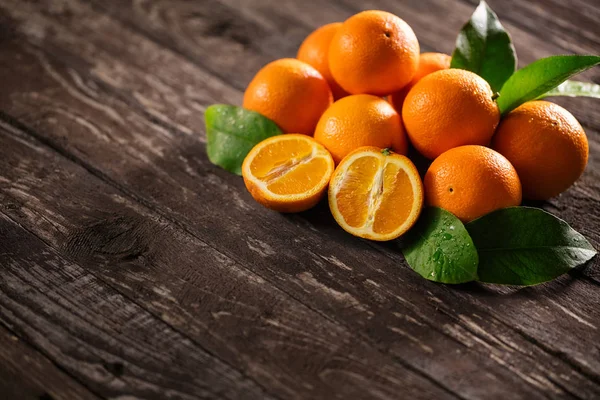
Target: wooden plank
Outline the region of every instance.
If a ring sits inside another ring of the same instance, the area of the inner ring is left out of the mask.
[[[48,191],[55,191],[51,194],[40,199],[41,196],[38,193],[37,197],[40,204],[35,205],[35,209],[35,213],[44,215],[44,218],[48,218],[52,223],[42,229],[51,229],[50,232],[43,232],[42,234],[45,240],[58,240],[58,245],[61,247],[66,247],[71,255],[72,254],[78,258],[86,256],[85,250],[88,249],[90,240],[81,240],[82,244],[77,241],[78,245],[76,247],[71,245],[72,240],[68,236],[64,238],[57,237],[56,232],[67,231],[72,229],[61,227],[64,223],[59,220],[58,223],[55,219],[59,216],[67,215],[68,216],[77,215],[81,217],[87,217],[87,214],[82,215],[81,209],[88,210],[88,209],[97,210],[99,206],[95,205],[93,206],[88,204],[81,198],[78,197],[74,205],[66,205],[62,203],[58,205],[52,200],[57,197],[63,198],[63,195],[55,192],[60,187],[59,182],[69,181],[64,177],[57,177],[58,182],[51,181],[47,182],[48,187],[49,185]],[[144,282],[140,282],[139,271],[136,271],[136,275],[127,274],[116,276],[109,276],[108,279],[115,284],[123,285],[126,290],[127,286],[138,285],[129,290],[134,293],[144,293],[151,290],[143,287],[152,283]],[[105,236],[117,236],[118,233],[119,242],[125,242],[124,246],[127,248],[127,243],[129,242],[124,235],[119,231],[109,235],[111,232],[108,227],[104,226],[109,223],[106,222],[98,228],[97,224],[92,221],[90,222],[84,222],[85,225],[91,225],[89,230],[92,230],[93,234],[86,231],[81,233],[73,233],[76,237],[92,235],[92,238],[99,239]],[[168,314],[170,317],[169,321],[182,329],[190,330],[192,328],[194,328],[193,323],[190,328],[190,322],[182,321],[180,315],[189,315],[189,314],[198,310],[194,308],[198,306],[194,303],[189,304],[184,304],[182,309],[175,308],[172,312]],[[184,293],[185,298],[190,297],[196,297],[189,293],[193,290],[179,288],[177,285],[173,286],[172,279],[170,276],[159,277],[161,276],[148,278],[164,283],[159,292],[166,292],[178,299],[181,295],[178,293]],[[340,301],[344,301],[351,306],[354,300],[343,293],[339,293],[332,291],[328,294]],[[315,325],[310,323],[302,321],[291,325],[290,322],[283,321],[277,323],[277,325],[284,326],[294,326],[295,331],[296,330],[303,326],[310,326]],[[149,259],[153,260],[162,258],[152,254],[159,251],[154,249],[154,246],[150,246],[152,247],[148,250],[149,254],[143,254],[142,261]],[[144,304],[151,304],[152,307],[156,307],[156,304],[164,303],[158,295],[153,298],[144,298]],[[123,259],[128,260],[132,258],[135,261],[140,256],[137,251],[132,250],[128,251],[134,255],[123,254],[119,259],[119,260]],[[65,193],[88,193],[92,191],[89,189],[73,188],[66,188]],[[17,177],[27,175],[25,172],[14,168],[14,166],[11,168],[6,167],[1,170],[6,170],[13,171]],[[111,248],[111,254],[117,250],[112,250],[113,243],[109,243],[108,245],[96,245],[93,247],[101,247],[101,254],[107,253],[106,247]],[[273,300],[266,294],[262,294],[257,298],[266,298],[267,304],[276,304],[282,301]],[[236,291],[236,298],[247,299],[254,297],[252,295],[242,293],[238,294]],[[177,254],[189,254],[191,250],[177,249],[173,251]],[[167,240],[161,235],[156,240],[156,246],[161,245],[162,247],[163,240]],[[109,204],[108,200],[104,198],[98,199],[94,196],[94,201],[98,201],[102,204]],[[205,284],[210,287],[215,286],[216,293],[222,292],[217,282],[211,285]],[[225,306],[215,307],[216,311],[213,312],[217,315],[220,315],[221,311]],[[28,157],[18,153],[16,153],[18,160],[28,159]],[[314,285],[316,282],[309,280],[310,276],[307,275],[302,278],[308,281],[308,283]],[[84,182],[87,180],[83,178],[73,178],[69,179],[78,182]],[[444,338],[440,345],[451,343],[450,338]],[[302,313],[295,310],[288,313],[292,315],[301,315]],[[39,182],[35,182],[36,191],[41,192]],[[178,275],[190,275],[189,268]],[[164,312],[167,306],[163,306],[155,310]],[[325,327],[327,332],[336,332],[335,329]],[[33,207],[34,205],[30,199],[28,202],[28,207]],[[417,340],[417,343],[413,344],[418,351],[420,345]],[[24,204],[24,198],[18,199],[18,203]],[[223,277],[223,273],[215,273],[212,275]],[[129,226],[126,221],[122,223],[126,226],[119,229],[124,229]],[[28,175],[38,176],[38,172],[32,174],[30,170]],[[293,376],[296,378],[304,375],[297,373]],[[175,266],[181,263],[185,265],[184,261],[180,262],[174,262]],[[267,314],[273,314],[274,310],[267,310]],[[214,317],[212,310],[207,318]],[[250,325],[245,329],[252,330],[254,326]],[[414,340],[408,333],[407,340]],[[32,189],[28,190],[21,188],[21,190],[28,192],[32,192]],[[148,234],[148,236],[155,237],[156,233],[153,232],[152,234]],[[234,279],[228,277],[225,281],[229,282]],[[94,254],[93,258],[101,257],[101,255]],[[168,302],[168,307],[177,307],[172,305]],[[36,222],[40,218],[31,218]],[[121,271],[119,267],[112,270]],[[383,361],[379,361],[376,365],[380,365]],[[44,163],[39,167],[44,169]],[[104,189],[100,192],[107,192],[108,190]],[[22,223],[27,223],[22,220],[18,220]],[[372,364],[369,369],[375,368]],[[304,359],[308,358],[306,355],[302,361],[304,363]],[[9,201],[14,204],[14,199]],[[164,235],[168,238],[171,234]],[[35,226],[40,227],[39,222]],[[136,245],[136,248],[140,247],[142,245]],[[288,332],[285,336],[291,336]],[[341,335],[337,334],[338,340]],[[110,215],[110,213],[106,212],[104,214]],[[217,335],[213,331],[212,335]],[[265,337],[265,341],[270,338]],[[241,345],[246,346],[246,342]],[[219,350],[223,353],[223,348]],[[396,330],[401,333],[404,331]],[[23,205],[18,207],[22,209]],[[169,242],[167,242],[171,246],[173,245]],[[263,354],[267,351],[261,351]],[[263,369],[267,367],[262,365]],[[155,268],[160,271],[159,267]],[[244,287],[241,283],[239,286]],[[30,223],[27,225],[35,225]],[[205,317],[202,321],[206,321]],[[277,352],[274,354],[278,354],[281,352]],[[224,311],[227,312],[231,313],[231,311]],[[362,380],[360,384],[364,383]],[[113,223],[119,222],[118,220]],[[56,207],[62,207],[57,209]],[[357,346],[355,343],[353,346]],[[365,358],[363,355],[361,358]],[[392,367],[386,367],[389,369]]]
[[[569,53],[588,54],[597,54],[600,47],[600,28],[597,22],[600,17],[600,8],[591,2],[577,0],[570,2],[566,2],[558,0],[523,2],[516,0],[490,0],[490,5],[508,25],[509,33],[514,27],[528,33],[532,37],[546,40],[555,47],[554,53],[559,54]],[[519,45],[528,46],[534,44],[527,40],[523,40]],[[472,0],[468,0],[472,7],[476,6],[477,2]],[[557,52],[556,48],[563,50]]]
[[[12,221],[4,214],[0,214],[0,260],[2,267],[0,278],[0,315],[4,324],[10,326],[16,336],[32,344],[69,374],[103,397],[133,396],[143,398],[163,398],[166,394],[175,399],[210,398],[239,398],[240,394],[255,399],[270,398],[256,384],[205,352],[133,303],[107,286],[81,267],[65,260],[52,249]],[[69,390],[68,382],[41,383],[46,390]],[[41,365],[44,374],[52,374],[52,370]]]
[[[389,339],[388,338],[388,340],[389,340]]]
[[[274,44],[282,41],[284,38],[275,38],[260,24],[251,22],[241,17],[235,9],[224,5],[216,0],[204,0],[200,2],[190,2],[183,0],[146,0],[135,2],[110,2],[98,1],[92,3],[99,8],[110,10],[113,17],[129,21],[134,28],[149,35],[153,40],[165,44],[180,54],[193,55],[193,61],[202,66],[215,75],[222,77],[239,89],[243,88],[251,77],[248,71],[257,71],[264,63],[264,58],[260,51],[271,48],[268,43]],[[282,24],[287,26],[290,32],[294,30],[294,24],[282,20]],[[147,27],[137,23],[142,19],[153,26]],[[305,32],[298,32],[296,40],[300,40]],[[264,42],[258,46],[256,38],[261,38]],[[295,56],[294,52],[281,56]],[[145,19],[150,16],[150,20]]]
[[[4,399],[41,400],[46,399],[65,400],[76,399],[87,400],[100,399],[63,371],[57,367],[40,353],[24,342],[0,324],[0,393]]]
[[[175,53],[165,50],[133,31],[123,29],[110,18],[93,12],[89,5],[71,1],[58,3],[49,1],[35,3],[7,0],[0,4],[0,26],[6,27],[6,31],[14,33],[14,29],[21,31],[36,45],[77,66],[88,65],[91,76],[99,82],[104,82],[131,107],[136,108],[154,122],[168,130],[188,135],[199,135],[204,124],[203,113],[207,104],[226,101],[241,103],[241,93]],[[127,40],[122,40],[122,35],[126,35]],[[140,52],[146,56],[139,57]],[[68,51],[77,48],[76,52]]]
[[[190,3],[183,0],[176,1],[110,2],[95,0],[97,6],[106,10],[115,18],[122,20],[169,48],[173,48],[195,62],[217,73],[238,88],[243,89],[256,70],[266,62],[256,58],[257,50],[272,58],[293,57],[301,41],[311,30],[324,23],[343,20],[357,11],[371,9],[382,9],[393,12],[405,19],[415,30],[424,49],[451,53],[460,27],[466,22],[476,6],[476,1],[451,1],[427,0],[416,2],[399,2],[392,0],[343,0],[323,3],[317,0],[308,0],[304,2],[264,0],[246,1],[226,0],[198,3]],[[595,22],[594,14],[553,1],[552,7],[538,2],[498,1],[489,3],[498,13],[512,36],[524,64],[545,56],[567,52],[592,53],[597,48],[598,26]],[[230,67],[231,74],[225,76],[222,68],[234,63],[231,58],[245,59],[247,54],[242,55],[234,51],[230,52],[231,36],[245,36],[248,52],[253,54],[249,65]],[[217,39],[211,36],[212,26],[220,26],[225,33]],[[226,62],[205,55],[213,55],[215,48],[218,57],[227,57]],[[214,47],[208,46],[213,40],[219,43]],[[178,29],[169,29],[174,24],[184,28]],[[573,29],[573,21],[577,21],[577,29]]]
[[[293,278],[297,282],[292,282],[286,289],[290,286],[293,288],[297,283],[301,284],[306,292],[304,296],[311,296],[313,292],[322,297],[321,309],[324,305],[329,311],[332,307],[331,302],[333,300],[337,303],[336,308],[341,308],[347,315],[362,314],[361,319],[363,324],[372,317],[372,313],[363,309],[361,304],[353,297],[341,292],[323,286],[313,277],[312,272],[304,272]],[[399,327],[394,327],[392,335],[388,336],[388,341],[391,339],[398,347],[393,351],[394,356],[413,361],[418,360],[422,357],[422,352],[433,352],[429,346],[425,346],[410,333]],[[73,215],[82,212],[78,211],[81,206],[82,201],[78,200],[78,205],[72,209],[55,209],[58,205],[64,207],[64,204],[56,205],[51,199],[62,196],[54,194],[48,199],[43,199],[45,203],[39,204],[36,208],[36,212],[51,215]],[[465,370],[457,369],[453,359],[440,360],[440,365],[430,365],[429,361],[422,365],[419,363],[418,368],[426,371],[431,368],[438,369],[448,369],[449,376],[444,380],[443,384],[446,384],[445,380],[451,381]],[[486,356],[472,354],[467,349],[465,364],[466,371],[471,370],[477,370],[483,366],[487,365],[487,369],[493,370],[495,366],[494,361],[488,360]],[[274,255],[270,253],[269,247],[262,242],[255,239],[256,240],[248,242],[251,254],[258,253],[259,257],[254,256],[255,259],[260,260],[265,263],[264,259],[265,255],[272,257]],[[440,339],[431,345],[438,351],[450,345],[456,346],[453,341],[453,338],[446,337],[446,335],[438,332],[437,335]],[[399,335],[402,342],[409,344],[413,349],[413,353],[409,353],[404,355],[398,342]],[[500,376],[502,381],[506,380],[517,379],[510,374],[501,370],[494,373]],[[133,278],[127,275],[112,279],[118,282],[128,282]],[[45,240],[52,240],[55,235],[47,233],[43,236]],[[69,189],[65,192],[72,193],[78,193],[83,191],[81,190]],[[495,390],[502,391],[507,390],[506,386],[501,385]],[[77,257],[80,257],[80,253],[71,251],[70,245],[66,247]],[[476,391],[482,389],[472,385],[471,391]],[[154,302],[148,299],[143,303],[148,303],[154,306]],[[164,282],[168,282],[168,278],[156,280]],[[181,311],[177,313],[173,313],[174,320]],[[317,264],[317,268],[322,268],[324,264]],[[56,190],[55,185],[51,184],[51,189]],[[141,287],[136,287],[136,293],[140,291]],[[524,393],[528,393],[526,387],[523,386]],[[75,111],[75,106],[71,104],[70,108]],[[450,369],[450,364],[454,365],[454,370]],[[395,319],[402,318],[402,315],[394,317]],[[85,208],[93,209],[96,207],[89,206]],[[444,363],[448,363],[447,368],[443,367]],[[33,65],[28,59],[27,65]],[[303,326],[308,325],[304,323],[296,325]],[[328,257],[335,262],[336,258]],[[492,384],[497,378],[495,378],[489,383]],[[249,296],[239,296],[246,299]],[[75,125],[70,128],[75,130]],[[24,173],[18,173],[19,177]],[[107,203],[103,199],[102,204]],[[425,327],[419,329],[428,330]],[[318,256],[312,254],[313,258]],[[270,300],[268,304],[274,303]],[[483,378],[483,380],[487,380],[490,378]],[[40,183],[36,183],[37,188]],[[211,229],[216,228],[211,225]],[[387,330],[387,326],[382,328]],[[465,382],[464,377],[461,382]],[[477,378],[479,382],[482,378]]]
[[[245,222],[247,226],[252,226],[269,221],[271,225],[264,229],[258,231],[261,238],[265,237],[269,240],[262,240],[274,251],[282,251],[292,243],[294,237],[298,239],[298,233],[301,232],[305,243],[310,243],[315,253],[306,252],[306,250],[301,251],[300,254],[304,254],[308,259],[313,258],[315,263],[320,262],[322,265],[308,266],[313,279],[306,279],[307,275],[301,275],[304,279],[298,279],[297,276],[291,275],[294,280],[292,285],[286,282],[279,282],[283,280],[277,275],[282,271],[273,271],[264,266],[265,261],[260,259],[256,254],[253,255],[249,245],[257,249],[257,244],[247,244],[248,247],[240,246],[242,253],[242,257],[236,255],[242,259],[248,259],[258,264],[258,266],[252,265],[252,267],[260,268],[261,273],[268,272],[278,284],[285,284],[286,291],[293,293],[307,303],[324,313],[330,313],[335,318],[351,327],[361,327],[361,333],[380,346],[387,351],[391,351],[399,357],[403,357],[411,362],[415,362],[414,360],[420,358],[428,362],[438,361],[439,355],[444,346],[440,345],[436,352],[436,356],[423,357],[424,350],[418,350],[418,344],[412,343],[413,346],[417,349],[413,355],[400,354],[406,351],[406,348],[411,346],[411,340],[407,337],[398,341],[398,333],[390,334],[384,323],[391,321],[396,322],[397,317],[393,316],[389,308],[401,315],[408,315],[412,317],[409,309],[404,306],[397,306],[398,299],[393,297],[398,295],[398,286],[405,288],[401,279],[407,276],[408,286],[412,286],[413,290],[408,290],[410,300],[409,303],[415,302],[414,312],[418,318],[422,318],[421,313],[427,315],[431,314],[435,315],[437,311],[435,311],[437,301],[430,299],[425,301],[421,300],[423,288],[432,289],[432,296],[438,300],[441,298],[443,303],[447,301],[450,305],[446,310],[447,314],[440,316],[436,316],[430,322],[429,326],[426,322],[423,329],[403,326],[401,323],[398,328],[402,332],[407,332],[414,338],[418,338],[422,337],[427,338],[426,343],[430,342],[435,342],[438,336],[443,336],[439,331],[441,326],[443,333],[451,333],[453,337],[461,339],[460,333],[452,332],[453,324],[458,324],[461,328],[466,330],[477,337],[476,332],[471,325],[471,330],[468,330],[468,324],[457,317],[456,304],[463,302],[469,304],[483,295],[480,293],[473,294],[469,293],[462,298],[454,297],[454,291],[448,291],[450,295],[442,289],[435,285],[428,284],[416,279],[411,275],[406,274],[407,271],[399,272],[397,270],[396,262],[385,261],[385,257],[382,257],[379,250],[375,251],[367,245],[361,242],[350,239],[340,233],[338,229],[331,225],[331,220],[326,214],[323,209],[317,210],[313,213],[309,213],[301,218],[293,218],[290,220],[266,213],[253,205],[252,203],[246,203],[247,196],[240,201],[247,207],[251,207],[240,213],[234,210],[241,206],[233,201],[226,206],[229,212],[234,211],[235,218],[229,217],[226,215],[218,215],[210,221],[215,221],[215,226],[218,230],[217,221],[221,218],[227,218],[226,221],[240,221]],[[206,210],[204,215],[211,213],[219,213],[219,208],[223,207],[223,202],[227,201],[227,197],[234,196],[234,193],[242,193],[243,189],[238,182],[233,182],[230,177],[215,170],[210,167],[198,162],[193,164],[192,171],[195,168],[205,173],[207,171],[214,172],[218,178],[218,182],[208,183],[205,190],[209,190],[213,193],[221,193],[218,200],[221,204],[218,207],[216,202],[210,203],[208,207],[200,208],[202,202],[193,202],[193,208],[198,207],[199,210]],[[364,312],[358,312],[352,309],[345,309],[344,304],[331,304],[331,295],[322,288],[331,288],[340,293],[348,293],[354,298],[367,305],[367,311],[375,313],[379,318],[379,325],[372,323],[368,313]],[[513,327],[509,324],[502,335],[508,335],[508,340],[514,343],[519,343],[516,347],[520,347],[522,341],[522,347],[528,350],[523,351],[528,354],[534,354],[540,357],[545,357],[549,360],[553,359],[552,355],[544,354],[544,348],[538,348],[533,344],[528,342],[527,337],[518,331],[515,332]],[[528,377],[535,382],[540,375],[532,373],[528,363],[524,362],[514,360],[509,364],[513,369],[516,364],[517,371],[527,377],[527,373],[531,373],[532,377]],[[287,254],[284,265],[293,267],[292,273],[300,274],[305,267],[298,258],[291,257]],[[592,391],[588,393],[594,393],[593,384],[587,382],[587,385],[591,384],[592,389],[584,384],[566,385],[569,390],[585,394],[587,389]],[[307,226],[306,220],[309,226],[317,225],[325,234],[318,235],[304,230],[300,231],[292,227],[295,225]],[[471,351],[478,352],[489,356],[490,352],[489,348],[480,344],[477,340],[472,340]],[[195,213],[192,211],[186,210],[189,226],[195,225],[193,221],[206,220],[202,213]],[[198,186],[197,180],[192,182],[189,177],[178,175],[178,182],[185,183],[184,187],[193,188]],[[215,242],[222,241],[228,242],[222,238],[230,238],[228,241],[230,242],[240,235],[240,231],[230,234],[223,232],[217,234],[222,236],[218,236]],[[317,243],[322,242],[326,240],[332,240],[340,242],[336,245],[328,243],[327,250],[331,249],[336,254],[323,254],[322,246]],[[489,315],[484,312],[483,321],[479,326],[481,329],[483,323],[484,332],[488,329],[498,329],[494,324],[487,321]],[[492,339],[488,339],[493,343],[491,346],[497,345],[498,354],[509,358],[516,357],[517,359],[522,356],[510,354],[508,357],[506,351],[502,346],[497,344]],[[340,263],[353,268],[351,280],[348,279],[348,272],[334,270],[340,268],[335,265]],[[381,266],[380,270],[388,273],[388,280],[382,277],[375,269],[361,264],[370,263],[373,265]],[[546,371],[542,371],[542,378],[546,379],[546,375],[555,380],[552,374],[556,374],[563,367],[559,367],[550,372]],[[194,233],[205,238],[215,237],[203,232],[197,227],[193,228]],[[385,288],[381,290],[375,288],[372,292],[368,285],[368,279]],[[434,366],[424,365],[426,366],[419,365],[419,367],[430,373],[435,371]],[[470,307],[464,306],[458,309],[467,316],[469,312],[474,312]],[[423,332],[427,330],[431,331],[433,326],[439,329],[432,334],[434,339]],[[246,216],[248,210],[261,215],[258,219],[251,216]],[[40,126],[43,130],[50,130],[54,129],[45,123],[41,123]],[[267,232],[271,226],[276,227],[280,230],[275,234]],[[457,370],[457,375],[441,378],[450,381],[461,373]],[[269,255],[263,248],[263,257],[266,253],[266,258],[275,259],[273,254]],[[519,301],[514,301],[515,307],[520,314],[522,311],[519,307]],[[357,248],[354,250],[348,249],[339,243],[345,243],[348,246]],[[118,175],[119,171],[114,173],[109,165],[110,176]],[[89,143],[82,146],[77,146],[83,149],[90,149]],[[293,286],[297,285],[307,291],[304,293]],[[553,310],[560,312],[560,308],[551,305]],[[229,185],[228,189],[224,191],[220,186]],[[551,323],[548,322],[539,329],[546,328]],[[239,248],[235,247],[235,251],[231,251],[233,257]],[[177,189],[172,192],[177,193],[182,190],[173,185]],[[336,257],[337,262],[332,261],[332,255]],[[381,296],[375,300],[369,296]],[[285,235],[282,239],[278,238],[283,235],[281,231],[284,231]],[[80,150],[73,152],[81,156]],[[169,208],[173,208],[174,202],[169,204]],[[322,256],[329,258],[329,260],[318,258]],[[466,358],[477,358],[471,354]],[[172,163],[178,163],[181,161],[176,161],[174,157]],[[168,199],[158,199],[161,201],[172,201]],[[476,366],[478,362],[468,361]],[[557,384],[562,384],[559,376]],[[68,74],[62,74],[69,80]],[[124,105],[115,105],[116,109]],[[492,308],[490,312],[499,312]],[[77,139],[69,136],[69,140]],[[193,147],[194,151],[198,150],[198,147]],[[325,224],[319,221],[325,219]],[[397,263],[402,263],[401,257]],[[315,288],[315,282],[320,285]],[[367,333],[363,332],[362,329],[366,329]],[[30,118],[34,121],[38,118]],[[395,346],[395,350],[389,350]],[[501,360],[506,364],[507,360]],[[116,146],[114,152],[118,151]],[[570,350],[565,352],[571,354]],[[71,80],[76,81],[77,77]],[[51,84],[47,87],[54,87]],[[147,189],[142,188],[141,192]],[[94,164],[99,163],[94,160]],[[164,165],[169,165],[168,161]],[[191,207],[187,203],[186,207]],[[385,255],[389,258],[389,253]],[[362,288],[366,285],[366,290]],[[582,302],[581,297],[578,302]],[[380,327],[384,329],[374,329]],[[538,340],[534,336],[533,340]],[[583,349],[583,345],[578,348]],[[528,357],[523,357],[525,361]],[[76,147],[70,147],[71,150]],[[553,384],[549,386],[554,388]],[[187,160],[186,156],[182,157]],[[83,115],[87,115],[86,111]],[[257,253],[255,249],[253,253]],[[285,278],[289,279],[289,275]],[[126,72],[121,73],[126,75]],[[199,149],[200,153],[203,150]],[[145,150],[142,153],[149,151]],[[91,159],[85,156],[86,159]],[[316,299],[311,298],[316,296]],[[72,72],[76,75],[78,73]],[[33,103],[38,105],[40,103]],[[192,152],[187,154],[194,154]],[[594,368],[592,365],[592,372]],[[332,276],[327,275],[332,274]]]
[[[109,353],[107,365],[125,365],[127,370],[143,366],[149,351],[176,359],[161,359],[163,374],[213,387],[206,397],[232,397],[257,395],[256,387],[243,382],[229,383],[231,389],[221,387],[214,374],[233,374],[223,366],[216,365],[210,374],[179,352],[186,351],[195,356],[193,344],[198,343],[225,360],[281,398],[327,398],[350,396],[379,399],[390,398],[400,390],[415,398],[456,398],[452,394],[363,343],[353,335],[275,289],[259,277],[240,268],[233,261],[180,230],[174,228],[78,166],[13,129],[0,124],[0,146],[9,153],[0,162],[0,200],[7,205],[12,218],[31,229],[45,241],[86,268],[69,267],[49,250],[41,251],[33,245],[23,246],[36,254],[35,266],[44,262],[44,271],[20,271],[21,266],[34,263],[25,257],[2,260],[10,265],[4,286],[0,277],[0,288],[9,298],[0,297],[0,314],[23,330],[20,318],[28,312],[20,308],[13,297],[28,284],[50,297],[37,300],[37,294],[23,296],[22,303],[37,302],[29,307],[36,313],[39,302],[68,303],[81,310],[80,317],[103,332],[97,333],[80,324],[51,318],[38,329],[69,347],[63,352],[72,353],[71,346],[84,347],[84,360],[92,358],[91,352]],[[163,328],[166,332],[154,330],[155,322],[134,304],[139,304],[189,338]],[[49,355],[66,368],[82,368],[76,360],[63,359],[53,352]],[[11,249],[24,239],[10,230],[6,235],[11,237],[4,249]],[[73,333],[83,334],[84,338],[61,337],[65,323]],[[63,282],[47,264],[66,271],[68,282]],[[100,288],[97,281],[106,282],[125,297]],[[98,385],[98,376],[77,375],[91,385]],[[120,347],[134,340],[138,343],[129,351]],[[51,283],[59,293],[57,298],[48,294]],[[132,353],[127,360],[114,359],[123,352]],[[156,388],[156,393],[166,393],[167,387]],[[101,298],[119,299],[109,304]],[[48,352],[49,343],[39,343]],[[103,394],[110,388],[98,387]]]

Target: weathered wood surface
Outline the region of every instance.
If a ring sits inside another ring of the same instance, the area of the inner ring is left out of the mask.
[[[350,237],[335,225],[324,204],[301,215],[286,216],[270,212],[253,203],[239,179],[209,164],[204,151],[203,110],[214,102],[239,104],[243,88],[260,66],[275,58],[293,56],[302,38],[320,24],[343,19],[360,9],[381,8],[400,14],[415,29],[424,50],[451,51],[456,34],[474,7],[473,2],[421,0],[417,2],[380,1],[254,0],[166,1],[0,0],[0,233],[0,323],[1,347],[14,335],[22,346],[0,351],[0,359],[29,353],[35,368],[19,361],[0,369],[0,389],[26,396],[47,394],[57,398],[166,398],[401,398],[525,399],[600,398],[600,269],[596,258],[586,267],[547,285],[520,290],[492,288],[476,284],[448,287],[424,281],[408,268],[395,244],[375,244]],[[511,0],[490,2],[512,34],[522,63],[559,52],[598,53],[600,7],[578,0],[570,7],[559,1],[520,2]],[[590,141],[590,163],[583,178],[566,193],[544,205],[586,235],[595,246],[600,247],[600,110],[591,99],[561,100],[583,123]],[[600,83],[598,68],[581,76]]]
[[[0,392],[4,398],[11,399],[87,399],[99,399],[79,383],[62,371],[47,358],[27,344],[23,343],[14,333],[0,326]],[[2,234],[11,232],[2,228]]]

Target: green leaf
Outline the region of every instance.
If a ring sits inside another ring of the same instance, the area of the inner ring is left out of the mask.
[[[510,37],[501,24],[497,16],[485,2],[481,1],[468,22],[463,26],[456,40],[456,47],[452,55],[451,68],[458,68],[471,71],[479,75],[487,81],[494,92],[499,91],[503,85],[515,71],[517,63],[516,51],[511,41]]]
[[[512,207],[495,211],[469,223],[466,226],[479,252],[479,266],[478,273],[480,282],[517,285],[534,285],[549,281],[590,260],[597,253],[589,242],[564,221],[541,209],[526,207]]]
[[[538,98],[556,87],[569,78],[600,63],[600,56],[562,55],[564,56],[552,56],[538,60],[519,70],[512,75],[504,85],[500,92],[500,96],[497,101],[501,112],[505,113],[528,101]]]
[[[405,236],[406,242],[403,253],[411,268],[428,280],[444,283],[455,284],[477,280],[478,255],[472,240],[461,221],[451,213],[440,208],[433,207],[425,209],[417,223]]]
[[[564,82],[557,87],[544,94],[542,97],[562,96],[575,97],[585,97],[600,98],[600,85],[598,85],[593,83],[574,81],[569,80]]]
[[[245,157],[256,144],[269,137],[283,133],[274,122],[258,113],[234,106],[228,105],[212,105],[206,109],[205,116],[207,139],[207,154],[212,163],[241,176],[241,167]]]

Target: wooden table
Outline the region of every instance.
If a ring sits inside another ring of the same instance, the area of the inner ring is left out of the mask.
[[[264,209],[251,199],[240,178],[211,165],[206,157],[203,112],[212,103],[240,104],[243,90],[256,71],[270,60],[293,55],[303,38],[318,25],[344,19],[361,9],[378,8],[397,13],[415,29],[423,49],[451,53],[457,32],[476,6],[474,0],[327,0],[0,0],[0,399],[335,399],[600,399],[600,262],[597,256],[589,265],[553,282],[533,288],[501,288],[474,284],[447,286],[425,281],[408,267],[395,243],[377,244],[352,237],[337,227],[324,204],[300,215],[281,215]],[[586,0],[490,0],[515,42],[521,66],[547,55],[566,53],[600,53],[599,2]],[[572,189],[542,206],[565,219],[600,249],[600,100],[558,99],[579,118],[590,139],[590,162],[582,179]],[[579,77],[600,83],[600,67]]]

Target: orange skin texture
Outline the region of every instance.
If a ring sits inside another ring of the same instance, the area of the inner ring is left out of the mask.
[[[440,155],[430,166],[425,176],[424,181],[425,198],[428,205],[439,207],[451,212],[465,223],[498,209],[519,205],[522,200],[522,187],[517,172],[510,162],[499,153],[486,147],[473,145],[454,148]]]
[[[546,200],[559,194],[566,190],[582,175],[588,160],[589,149],[587,137],[582,127],[572,114],[557,104],[545,101],[531,101],[525,103],[506,115],[500,124],[492,142],[492,147],[503,155],[513,164],[519,175],[523,186],[523,194],[525,198],[535,200]]]
[[[471,72],[458,69],[450,69],[434,72],[424,77],[409,91],[402,108],[402,115],[405,127],[410,141],[421,154],[430,159],[434,159],[446,151],[455,147],[466,145],[488,145],[500,120],[500,113],[496,102],[492,99],[493,93],[488,83],[480,77]]]
[[[322,116],[316,128],[314,138],[329,150],[337,165],[345,156],[359,147],[368,146],[374,146],[380,148],[390,148],[399,154],[406,154],[408,149],[408,143],[401,120],[400,116],[388,102],[379,97],[370,95],[352,95],[336,101]]]
[[[333,97],[326,79],[314,68],[308,64],[295,59],[281,59],[269,63],[258,72],[248,86],[244,94],[243,104],[244,108],[258,112],[274,121],[285,133],[299,133],[311,136],[320,117],[333,101]]]
[[[328,56],[329,56],[329,49],[332,39],[342,25],[341,22],[327,24],[321,27],[312,32],[303,42],[300,47],[297,54],[297,59],[309,64],[319,71],[328,82],[333,94],[335,100],[345,97],[349,94],[337,83],[330,72]]]
[[[348,92],[352,94],[370,94],[384,96],[399,90],[410,82],[417,70],[420,50],[418,41],[413,31],[407,23],[393,14],[381,11],[364,11],[353,16],[346,20],[332,40],[329,51],[329,64],[331,72],[336,81]]]
[[[416,73],[410,83],[405,86],[405,87],[389,96],[389,100],[396,110],[401,113],[404,100],[412,87],[425,76],[437,71],[442,70],[449,69],[451,62],[451,56],[441,53],[422,53],[419,58],[418,68]]]

